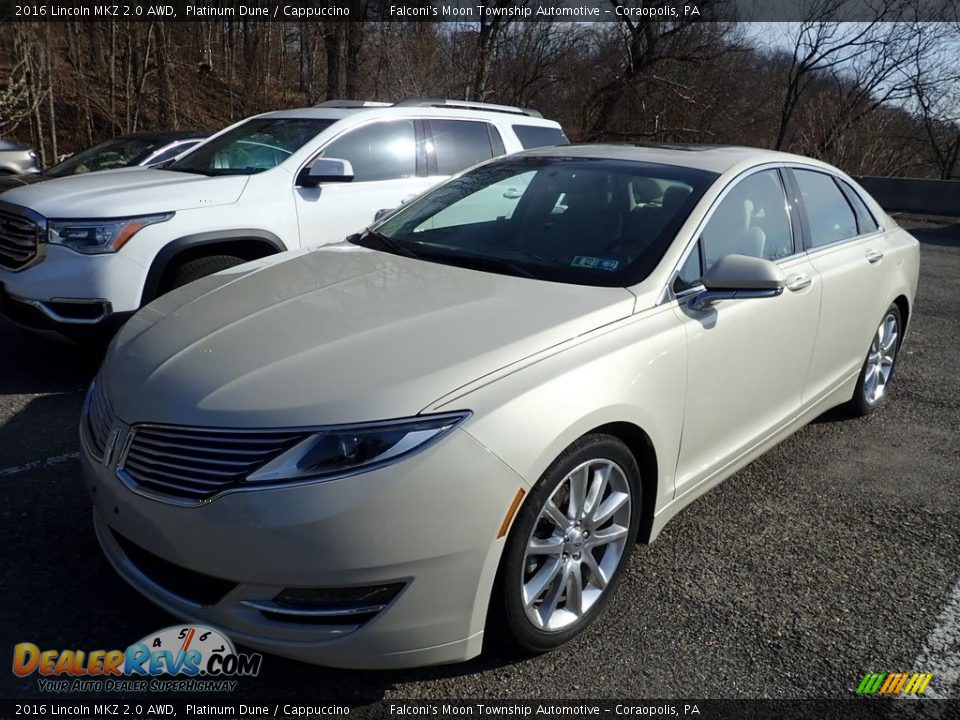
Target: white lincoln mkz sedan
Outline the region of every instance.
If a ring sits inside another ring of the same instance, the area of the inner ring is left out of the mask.
[[[844,403],[853,414],[868,414],[885,398],[913,305],[918,276],[919,245],[844,173],[812,159],[746,148],[659,146],[580,146],[542,149],[488,162],[427,193],[340,244],[266,258],[197,281],[151,303],[120,330],[90,390],[81,422],[82,456],[99,541],[112,565],[133,587],[176,616],[224,628],[237,642],[288,657],[343,667],[393,667],[461,661],[476,655],[494,630],[527,652],[548,651],[580,633],[598,616],[618,584],[636,541],[650,542],[680,509],[825,410]]]

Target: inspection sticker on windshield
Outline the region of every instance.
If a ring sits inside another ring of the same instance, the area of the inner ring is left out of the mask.
[[[610,271],[615,271],[618,267],[619,261],[614,259],[600,258],[585,256],[575,256],[571,263],[571,267],[576,267],[599,270]]]

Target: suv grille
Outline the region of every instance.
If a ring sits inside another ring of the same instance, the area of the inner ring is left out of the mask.
[[[38,237],[39,229],[36,223],[25,217],[0,209],[0,266],[15,270],[21,269],[32,262],[38,254]]]
[[[94,380],[91,390],[86,413],[82,421],[89,449],[96,459],[102,460],[104,451],[113,422],[113,412],[106,394],[105,386],[98,379]]]
[[[306,437],[307,433],[292,431],[263,431],[219,430],[165,426],[140,426],[132,430],[133,435],[119,468],[130,484],[160,495],[196,502],[204,501],[238,484],[254,471]]]

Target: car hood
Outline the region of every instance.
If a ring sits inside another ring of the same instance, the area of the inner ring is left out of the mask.
[[[248,176],[225,176],[215,177],[135,167],[74,175],[12,189],[3,194],[4,201],[30,208],[48,218],[81,218],[120,217],[172,211],[233,203],[239,198],[248,180]]]
[[[274,427],[370,421],[414,415],[441,396],[497,370],[631,314],[635,298],[627,289],[587,287],[499,275],[411,259],[343,243],[248,264],[198,281],[156,301],[137,314],[120,332],[105,360],[104,377],[114,409],[123,420],[223,427]]]

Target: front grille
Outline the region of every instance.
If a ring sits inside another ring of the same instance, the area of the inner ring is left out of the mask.
[[[114,419],[113,412],[107,396],[105,387],[98,376],[94,381],[91,390],[86,413],[82,421],[88,448],[98,461],[103,458],[105,448]]]
[[[27,218],[5,210],[0,210],[0,266],[14,270],[19,270],[32,262],[38,254],[39,242],[39,229],[36,223]]]
[[[119,468],[133,486],[166,496],[196,502],[209,499],[223,491],[236,486],[254,471],[306,437],[306,433],[294,431],[261,431],[219,430],[165,426],[136,426]]]
[[[181,567],[149,552],[111,529],[114,538],[130,562],[136,567],[139,572],[161,588],[188,601],[198,605],[205,606],[216,604],[229,592],[235,588],[237,584]]]

